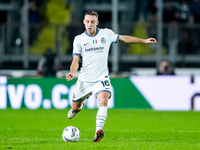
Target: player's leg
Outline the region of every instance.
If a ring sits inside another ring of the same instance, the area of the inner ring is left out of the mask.
[[[108,99],[109,99],[111,95],[110,92],[106,91],[104,91],[100,92],[97,96],[97,97],[99,104],[99,109],[96,116],[96,131],[95,136],[93,140],[94,142],[98,142],[103,138],[104,134],[104,133],[103,129],[102,129],[105,123],[107,116],[107,109]]]
[[[77,113],[81,111],[81,110],[85,105],[84,99],[82,99],[76,102],[72,101],[72,107],[68,113],[68,118],[71,119],[75,117]]]
[[[84,99],[82,99],[78,101],[73,102],[75,101],[72,101],[72,111],[76,111],[82,109],[83,108],[85,104]]]
[[[79,81],[78,80],[74,89],[72,101],[72,108],[68,113],[68,118],[71,119],[75,117],[78,112],[80,112],[80,111],[85,105],[85,104],[84,100],[88,98],[92,95],[91,88],[91,87],[90,83]]]

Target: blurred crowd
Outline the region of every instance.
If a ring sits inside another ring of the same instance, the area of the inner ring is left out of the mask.
[[[56,2],[53,0],[28,0],[29,26],[29,55],[39,55],[45,57],[45,49],[50,48],[57,53],[59,52],[64,55],[72,55],[74,37],[84,31],[84,26],[82,23],[82,16],[86,10],[90,4],[97,5],[104,4],[101,6],[104,6],[111,3],[111,1],[103,0],[82,0],[78,1],[66,0],[57,0]],[[179,67],[186,67],[187,61],[184,56],[191,55],[195,56],[200,54],[200,26],[199,28],[200,20],[200,0],[163,0],[163,25],[162,48],[162,56],[167,55],[171,57],[173,50],[176,54],[173,57],[181,56],[181,63],[179,60]],[[138,36],[142,38],[153,37],[157,38],[157,25],[158,17],[157,19],[158,0],[118,0],[119,4],[125,4],[126,9],[128,5],[133,10],[128,9],[124,10],[120,6],[119,21],[119,34],[130,34],[134,36]],[[23,54],[24,52],[23,28],[18,27],[16,23],[16,28],[7,24],[14,22],[19,23],[23,20],[20,16],[21,11],[0,11],[1,18],[0,19],[0,23],[7,25],[5,31],[0,34],[0,46],[4,46],[4,50],[5,54]],[[156,46],[142,47],[138,46],[130,47],[130,49],[136,51],[127,51],[128,48],[122,44],[118,44],[121,55],[127,54],[134,55],[156,55]],[[104,10],[106,11],[99,11],[100,15],[100,23],[98,27],[103,28],[111,28],[112,11]],[[24,8],[24,0],[14,1],[16,0],[0,0],[0,4],[14,4],[17,9]],[[56,24],[49,21],[53,20],[60,20],[63,26],[52,26]],[[76,11],[73,6],[77,3],[80,3],[80,6],[85,5]],[[38,73],[43,75],[44,73],[39,66]],[[141,61],[136,64],[139,66],[143,66],[144,62]],[[148,67],[154,66],[154,64],[148,63],[144,65]],[[16,68],[23,68],[22,63],[17,66],[15,63]],[[3,68],[7,68],[8,65],[2,63]],[[54,28],[46,27],[48,23]],[[175,59],[169,59],[173,64]],[[42,58],[39,64],[45,60]],[[3,31],[3,26],[1,26],[1,31]],[[5,44],[1,44],[5,40]],[[70,65],[62,65],[66,67]],[[65,4],[65,7],[60,7]],[[59,47],[62,50],[58,50]]]
[[[166,22],[171,22],[175,21],[179,23],[199,23],[200,21],[200,0],[182,1],[171,1],[169,0],[165,2],[165,4],[163,14],[163,20],[166,24]]]
[[[181,23],[199,23],[200,21],[200,0],[163,0],[164,4],[163,15],[163,22],[165,23],[169,23],[175,21]],[[151,16],[156,14],[158,5],[156,0],[142,0],[138,2],[139,7],[139,11],[142,16],[146,18],[144,19],[149,19]]]
[[[168,51],[169,51],[171,45],[174,45],[175,49],[177,49],[177,53],[183,56],[190,54],[200,54],[200,43],[198,39],[200,38],[200,28],[199,30],[198,25],[200,22],[200,0],[179,0],[181,1],[173,0],[165,0],[163,6],[163,33],[164,37],[163,40],[163,44]],[[148,33],[149,31],[149,36],[156,37],[156,27],[155,27],[157,19],[157,5],[156,0],[143,0],[139,2],[140,8],[139,14],[140,18],[144,19],[149,21],[151,26],[150,27]]]

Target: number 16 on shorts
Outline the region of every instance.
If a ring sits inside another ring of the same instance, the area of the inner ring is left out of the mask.
[[[103,87],[108,86],[110,86],[110,84],[109,80],[104,80],[106,81],[101,81],[101,82],[103,86]]]
[[[112,87],[110,83],[110,80],[106,79],[107,80],[103,80],[99,81],[98,87],[100,88],[97,89],[97,93],[102,92],[100,91],[105,91],[111,94],[112,94]],[[110,96],[110,98],[111,98],[111,97]]]
[[[111,87],[110,80],[102,80],[101,83],[102,87],[103,85],[103,90],[107,91],[111,93],[112,89]]]

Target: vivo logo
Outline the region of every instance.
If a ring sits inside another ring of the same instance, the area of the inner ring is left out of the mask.
[[[55,108],[58,109],[64,109],[71,105],[72,98],[74,86],[73,84],[69,89],[66,85],[62,84],[57,84],[52,87],[51,94],[49,99],[43,98],[43,92],[45,92],[39,85],[35,84],[30,84],[26,86],[22,84],[15,85],[13,84],[7,84],[7,78],[3,76],[0,76],[0,109],[4,109],[8,108],[8,102],[10,103],[10,107],[14,109],[20,109],[24,104],[26,108],[33,109],[37,109],[41,107],[45,109]],[[97,108],[98,104],[94,94],[87,100],[86,99],[86,104],[88,108]],[[114,105],[114,94],[113,94],[108,107],[113,109]],[[62,99],[63,95],[68,95],[68,98],[63,98]]]

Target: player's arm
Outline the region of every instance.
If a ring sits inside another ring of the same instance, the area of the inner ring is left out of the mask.
[[[73,59],[70,67],[70,73],[67,73],[66,75],[66,79],[69,81],[73,79],[75,74],[79,67],[79,64],[80,56],[76,55],[73,55]]]
[[[119,37],[119,41],[125,43],[133,44],[134,43],[157,43],[156,39],[154,38],[152,38],[144,39],[132,36],[126,35],[120,35]]]

